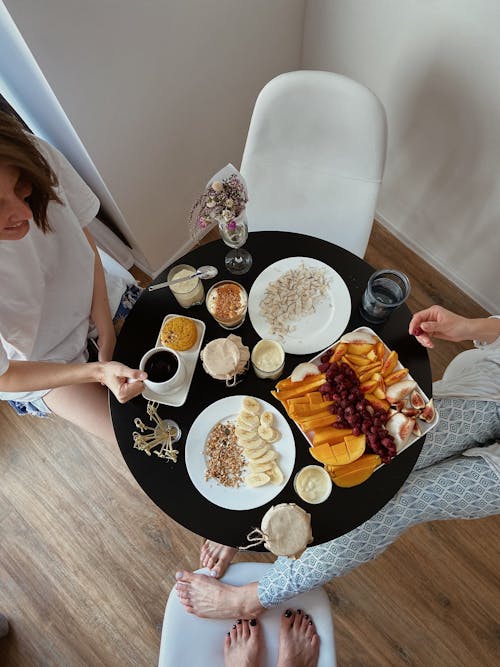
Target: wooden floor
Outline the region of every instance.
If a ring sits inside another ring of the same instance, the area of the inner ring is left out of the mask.
[[[8,406],[0,404],[0,610],[9,616],[13,632],[0,642],[0,666],[5,667],[55,666],[60,667],[153,667],[157,662],[164,606],[178,567],[197,568],[201,539],[174,523],[152,504],[133,480],[118,450],[56,419],[19,418]],[[334,615],[339,667],[385,667],[389,665],[412,665],[418,667],[487,667],[500,664],[498,545],[499,517],[475,521],[438,522],[413,528],[376,560],[327,585]],[[485,313],[379,226],[375,225],[366,259],[375,267],[401,268],[411,277],[412,289],[409,305],[414,310],[437,302],[474,317]],[[438,378],[447,362],[463,346],[440,343],[431,355],[434,376]],[[270,560],[268,556],[244,554],[237,559]]]

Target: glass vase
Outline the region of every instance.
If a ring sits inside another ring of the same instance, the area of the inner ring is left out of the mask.
[[[252,257],[249,251],[242,248],[248,237],[248,229],[246,213],[244,210],[239,216],[232,221],[228,223],[223,222],[219,223],[219,229],[223,242],[232,249],[225,255],[225,266],[228,271],[233,274],[240,275],[248,272],[252,265]]]

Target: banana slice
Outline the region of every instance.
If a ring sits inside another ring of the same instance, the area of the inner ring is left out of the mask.
[[[260,425],[257,430],[259,436],[267,442],[269,443],[277,441],[279,439],[280,435],[278,431],[269,426],[264,425]]]
[[[268,445],[264,444],[263,446],[253,449],[248,449],[244,451],[245,455],[249,460],[256,461],[262,457],[267,455],[271,451]],[[261,460],[257,462],[262,463],[273,459],[266,459],[265,461]]]
[[[243,428],[248,429],[257,429],[260,423],[259,416],[251,413],[247,411],[243,411],[238,414],[237,420],[237,425]]]
[[[238,417],[244,420],[250,421],[256,424],[259,420],[259,416],[247,410],[243,409],[239,413]]]
[[[269,411],[264,411],[260,416],[260,424],[266,426],[272,427],[274,423],[274,417],[273,413]]]
[[[270,477],[270,483],[274,485],[279,485],[283,482],[284,478],[283,474],[278,464],[274,461],[271,468],[269,472],[265,471]]]
[[[278,457],[277,453],[272,448],[268,448],[268,450],[264,452],[258,457],[252,455],[248,458],[255,463],[261,464],[273,461]],[[253,451],[259,451],[258,449]]]
[[[243,443],[243,448],[245,452],[248,451],[264,448],[268,449],[268,444],[257,435],[254,439]]]
[[[258,487],[267,484],[270,480],[270,476],[263,472],[255,472],[249,474],[244,480],[247,486],[252,487]]]
[[[236,429],[236,435],[240,443],[244,444],[252,441],[259,437],[256,429],[248,431],[241,429],[238,426]]]
[[[248,466],[251,472],[264,472],[270,476],[271,476],[273,471],[276,464],[274,462],[270,462],[258,463],[254,461],[249,461]]]
[[[259,415],[261,411],[261,407],[257,399],[249,396],[244,397],[242,402],[242,406],[244,410],[256,415]]]
[[[281,437],[281,433],[278,430],[274,429],[273,430],[273,436],[265,442],[271,444],[278,441]]]

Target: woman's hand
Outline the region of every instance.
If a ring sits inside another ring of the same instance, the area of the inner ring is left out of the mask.
[[[110,389],[120,403],[124,403],[141,393],[144,389],[143,381],[147,376],[146,372],[136,369],[132,369],[119,362],[112,361],[101,363],[100,382]]]
[[[412,317],[409,327],[409,333],[415,336],[424,347],[434,348],[432,337],[455,342],[467,340],[479,340],[488,343],[495,341],[500,334],[500,320],[486,317],[470,319],[456,314],[440,306],[434,305],[427,309],[418,312]]]

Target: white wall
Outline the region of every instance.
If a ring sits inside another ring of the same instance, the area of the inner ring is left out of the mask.
[[[307,0],[302,64],[304,68],[336,71],[364,83],[378,95],[387,110],[389,134],[388,156],[377,216],[407,243],[491,312],[500,312],[500,50],[499,46],[500,4],[495,0]]]
[[[46,78],[81,139],[153,270],[157,270],[184,252],[188,246],[187,217],[192,204],[212,173],[229,162],[239,165],[253,104],[259,91],[269,79],[284,71],[299,69],[302,43],[304,0],[68,0],[5,0],[6,6],[28,44]]]

